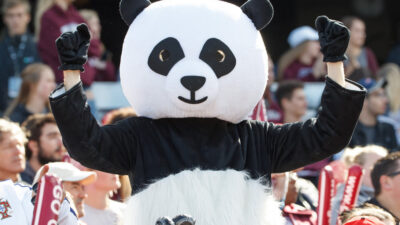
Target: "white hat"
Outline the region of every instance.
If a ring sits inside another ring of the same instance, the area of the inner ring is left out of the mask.
[[[83,171],[80,170],[71,164],[66,162],[56,162],[52,163],[49,163],[49,169],[47,173],[56,175],[58,177],[63,181],[74,182],[78,182],[84,185],[90,184],[96,180],[96,174],[95,172]],[[41,167],[37,172],[33,183],[36,183],[43,167]]]
[[[318,35],[317,31],[309,26],[301,26],[291,31],[288,37],[288,42],[292,49],[305,41],[314,41],[318,40]]]

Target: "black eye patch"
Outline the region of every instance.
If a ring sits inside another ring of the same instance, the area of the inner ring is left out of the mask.
[[[157,44],[153,49],[148,59],[148,64],[151,69],[155,72],[160,74],[166,76],[174,65],[179,61],[185,57],[183,50],[179,43],[177,39],[170,37],[168,37]]]
[[[209,38],[205,43],[201,51],[199,58],[210,66],[215,73],[218,78],[219,78],[231,72],[234,68],[236,64],[236,59],[234,55],[228,46],[224,43],[218,39],[214,38]]]

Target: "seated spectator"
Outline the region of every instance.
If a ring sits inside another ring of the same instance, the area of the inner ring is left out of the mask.
[[[21,173],[21,179],[26,182],[32,184],[35,175],[38,170],[44,165],[51,162],[56,162],[61,161],[66,153],[66,149],[63,145],[61,135],[54,118],[52,114],[35,114],[29,117],[22,125],[27,135],[28,141],[26,145],[26,155],[27,161],[25,171]]]
[[[21,81],[20,75],[22,70],[29,64],[40,61],[33,35],[28,30],[28,25],[30,21],[30,3],[26,0],[4,0],[2,6],[3,20],[6,27],[0,42],[0,62],[2,63],[2,67],[0,71],[0,113],[4,111],[6,108],[10,99],[17,97]]]
[[[271,90],[271,85],[274,83],[275,79],[275,71],[273,62],[271,58],[272,57],[268,57],[268,70],[269,68],[268,75],[268,81],[263,97],[257,105],[250,116],[250,119],[262,121],[267,121],[280,124],[281,123],[283,123],[283,117],[281,109],[279,107]]]
[[[57,70],[60,65],[55,44],[48,44],[51,43],[55,43],[55,41],[62,33],[75,30],[78,24],[86,22],[73,5],[71,0],[39,0],[37,4],[35,23],[36,35],[38,39],[38,50],[43,62],[50,66],[55,74],[57,84],[63,82],[63,75],[61,70]],[[89,87],[96,77],[96,68],[93,67],[88,63],[84,65],[85,72],[81,79],[85,87]],[[89,58],[96,57],[101,59],[100,40],[92,36],[88,53]]]
[[[37,224],[32,222],[34,210],[34,200],[33,196],[37,195],[36,194],[34,189],[29,186],[22,185],[17,183],[13,183],[10,179],[6,181],[0,182],[0,213],[2,217],[0,221],[0,224],[9,225],[26,225]],[[61,207],[60,205],[59,210],[57,225],[77,225],[78,223],[77,217],[68,200],[64,199],[61,203]],[[43,172],[37,177],[40,177],[44,175],[48,169],[48,167],[42,170]],[[49,222],[48,224],[54,224]]]
[[[26,142],[26,138],[24,133],[18,125],[18,124],[0,118],[0,181],[10,179],[15,182],[20,180],[19,175],[25,168],[25,150],[24,146]]]
[[[363,78],[365,78],[369,75],[376,79],[376,75],[378,71],[379,67],[374,53],[368,48],[364,46],[366,38],[366,32],[365,23],[361,19],[354,16],[347,16],[342,19],[343,24],[348,27],[351,33],[349,44],[346,53],[349,59],[344,62],[345,68],[345,73],[348,78],[357,81]]]
[[[289,35],[288,40],[291,47],[280,59],[278,65],[278,81],[293,79],[305,82],[322,81],[327,73],[325,64],[323,62],[323,56],[320,50],[317,31],[308,26],[303,26],[293,30]]]
[[[96,173],[87,171],[82,171],[77,168],[70,163],[62,162],[51,163],[47,164],[49,168],[48,173],[53,174],[60,178],[62,180],[62,184],[65,191],[71,195],[78,214],[77,217],[80,218],[85,215],[84,208],[84,201],[87,197],[85,190],[86,186],[92,183],[96,180]],[[38,171],[34,179],[34,183],[38,182],[40,172],[44,167],[43,165]]]
[[[306,112],[307,108],[307,104],[305,95],[304,90],[304,84],[298,81],[285,81],[280,83],[278,88],[275,94],[277,99],[278,104],[282,110],[283,116],[283,123],[290,123],[297,122],[301,121]]]
[[[391,124],[384,122],[378,120],[378,116],[385,113],[388,100],[385,93],[384,89],[387,83],[386,80],[382,79],[378,82],[370,78],[366,78],[359,81],[360,84],[364,86],[367,90],[367,95],[364,101],[363,109],[362,110],[351,140],[348,147],[361,146],[365,146],[371,144],[382,146],[386,148],[391,152],[397,149],[398,145],[394,128]]]
[[[116,72],[115,67],[112,61],[112,57],[111,53],[107,50],[102,42],[100,42],[100,57],[90,57],[88,60],[89,65],[96,69],[96,74],[95,81],[116,81]],[[102,28],[100,23],[100,19],[96,11],[92,10],[86,10],[79,10],[80,14],[87,23],[88,26],[91,33],[92,38],[97,40],[101,40],[101,30]]]
[[[26,67],[21,74],[22,80],[21,88],[20,88],[18,96],[11,104],[7,109],[5,113],[5,116],[16,122],[21,123],[27,119],[31,115],[37,113],[46,113],[50,111],[49,106],[49,101],[48,97],[55,87],[54,74],[51,69],[47,65],[40,63],[35,63]]]
[[[286,222],[285,225],[296,225],[301,224],[308,225],[312,225],[316,224],[316,219],[317,217],[315,212],[302,206],[295,203],[298,198],[302,194],[296,186],[296,182],[292,182],[295,180],[290,177],[295,173],[291,174],[287,172],[288,173],[277,173],[271,175],[272,187],[272,192],[275,199],[281,203],[282,213]]]
[[[111,200],[109,194],[113,191],[117,190],[121,185],[119,181],[118,175],[111,174],[95,170],[94,172],[97,174],[97,178],[96,182],[86,186],[86,192],[89,197],[85,200],[84,209],[86,215],[80,219],[88,225],[115,225],[122,224],[123,217],[123,211],[125,208],[125,204],[115,201]]]
[[[392,215],[391,215],[385,211],[380,208],[370,204],[366,204],[362,207],[358,208],[354,208],[351,210],[343,212],[340,217],[341,224],[354,225],[358,224],[360,225],[364,224],[368,225],[396,225],[395,221]]]
[[[349,148],[345,149],[345,153],[343,155],[348,158],[346,163],[349,169],[352,165],[357,165],[361,166],[364,172],[362,179],[358,197],[356,202],[356,206],[360,205],[374,197],[374,191],[370,175],[371,175],[371,171],[376,161],[388,155],[388,151],[384,148],[379,146],[374,145],[370,145],[365,147],[357,147],[353,149]],[[332,209],[331,224],[336,224],[336,220],[339,213],[340,204],[343,198],[345,185],[344,184],[340,184],[337,189],[338,189],[336,195],[332,201]]]
[[[400,67],[393,63],[389,63],[382,66],[378,73],[378,76],[386,79],[388,84],[385,89],[386,91],[389,103],[389,108],[387,116],[380,116],[378,119],[385,122],[391,123],[394,127],[396,131],[397,139],[397,143],[400,143]]]
[[[376,162],[373,169],[371,173],[371,178],[373,186],[375,191],[374,198],[368,201],[368,203],[375,205],[383,209],[391,214],[395,219],[398,224],[400,220],[400,160],[400,152],[394,152]]]

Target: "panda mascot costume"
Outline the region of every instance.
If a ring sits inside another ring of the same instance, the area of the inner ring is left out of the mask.
[[[199,225],[280,225],[281,213],[270,192],[270,174],[292,170],[323,159],[343,149],[348,143],[362,107],[365,94],[364,87],[344,78],[343,61],[349,38],[349,30],[340,23],[323,16],[316,19],[316,26],[319,33],[321,48],[328,66],[328,73],[318,116],[303,122],[281,125],[245,119],[261,98],[267,82],[267,53],[259,30],[266,26],[273,16],[273,8],[268,0],[250,0],[240,7],[220,0],[164,0],[154,3],[143,0],[122,0],[120,11],[125,22],[130,26],[124,41],[120,69],[123,92],[139,116],[121,121],[114,125],[100,127],[90,112],[80,80],[80,74],[87,59],[90,35],[85,25],[78,26],[77,31],[62,34],[56,43],[61,63],[60,69],[64,71],[64,82],[50,96],[51,108],[63,137],[63,141],[72,157],[87,167],[115,174],[129,174],[133,192],[126,211],[125,224],[142,225],[154,224],[159,217],[186,214],[193,216]]]

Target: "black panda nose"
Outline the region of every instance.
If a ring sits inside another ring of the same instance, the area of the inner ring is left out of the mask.
[[[200,89],[204,84],[206,80],[206,78],[205,77],[197,76],[185,76],[181,78],[181,82],[184,87],[192,92],[194,92]]]

